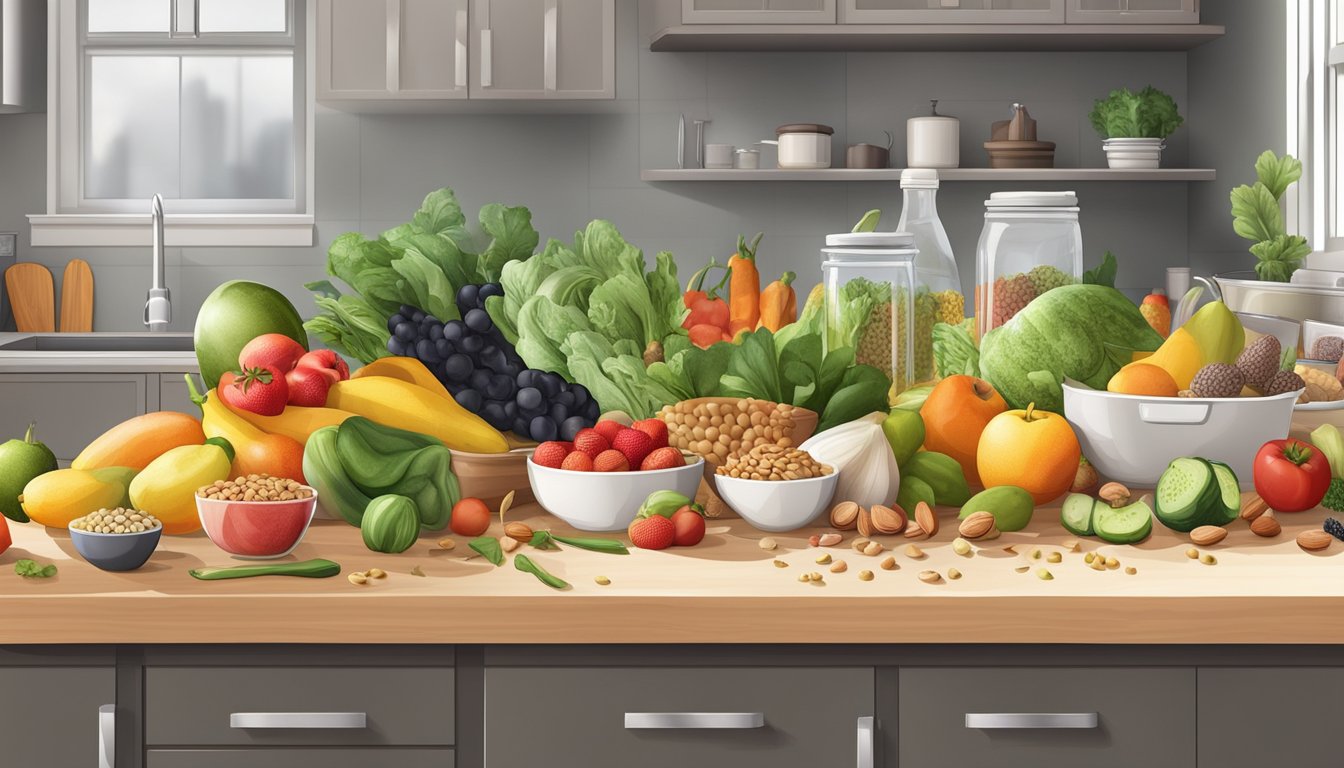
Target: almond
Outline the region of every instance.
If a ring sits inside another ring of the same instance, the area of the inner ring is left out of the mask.
[[[996,527],[995,519],[990,512],[981,510],[973,513],[960,522],[958,532],[963,538],[974,540],[985,537],[990,531]]]
[[[827,533],[819,536],[818,541],[818,546],[826,547],[833,546],[840,543],[844,538],[838,533]]]
[[[526,524],[519,522],[510,522],[505,524],[504,529],[504,535],[509,538],[521,543],[529,543],[533,537],[533,530]]]
[[[922,501],[916,504],[915,514],[915,518],[920,527],[930,536],[937,535],[939,528],[939,522],[936,515],[930,506],[926,503]]]
[[[1259,495],[1254,495],[1246,500],[1240,512],[1240,517],[1245,520],[1249,521],[1253,521],[1257,519],[1269,509],[1268,505]]]
[[[1262,537],[1270,538],[1278,536],[1281,532],[1281,526],[1273,514],[1262,514],[1252,520],[1250,526],[1250,530],[1255,534]]]
[[[898,506],[890,507],[875,504],[870,511],[870,517],[873,528],[877,531],[884,534],[897,534],[903,532],[908,522],[908,518],[904,510]]]
[[[1224,527],[1210,525],[1198,526],[1189,533],[1191,542],[1198,546],[1210,546],[1223,540],[1227,535],[1227,531]]]
[[[833,507],[830,514],[830,522],[833,527],[839,530],[853,530],[856,526],[860,508],[857,503],[850,501],[843,501]]]
[[[871,514],[867,508],[859,507],[857,512],[856,527],[861,536],[870,538],[878,532],[873,525]]]
[[[1334,538],[1323,530],[1305,530],[1297,536],[1296,541],[1299,547],[1308,551],[1316,551],[1323,550],[1329,547]]]
[[[905,538],[912,539],[917,539],[925,537],[926,533],[924,529],[917,520],[910,521],[903,532]]]

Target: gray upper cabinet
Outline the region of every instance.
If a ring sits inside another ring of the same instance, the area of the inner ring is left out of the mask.
[[[681,0],[682,6],[681,21],[685,24],[711,24],[722,23],[745,24],[802,24],[835,23],[837,18],[837,0]]]
[[[615,0],[473,0],[471,18],[471,99],[611,99],[615,97]]]
[[[1039,24],[1064,23],[1066,19],[1066,0],[840,0],[839,19],[841,23],[886,24],[955,24],[1034,23]]]
[[[100,706],[115,704],[116,697],[115,669],[109,667],[0,667],[0,736],[4,736],[0,764],[7,766],[99,766],[100,737],[105,733],[110,736],[115,725],[100,718]]]
[[[319,0],[317,8],[317,100],[432,100],[468,98],[468,0]]]
[[[1068,0],[1066,18],[1069,23],[1090,24],[1175,24],[1180,23],[1195,24],[1199,23],[1199,0]]]

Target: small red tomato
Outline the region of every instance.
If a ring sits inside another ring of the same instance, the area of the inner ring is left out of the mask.
[[[313,368],[321,371],[331,379],[333,384],[339,381],[348,380],[350,376],[349,366],[341,357],[331,350],[321,349],[306,353],[297,361],[296,368]]]
[[[244,370],[255,367],[273,367],[284,373],[290,371],[307,352],[303,346],[290,337],[277,333],[269,333],[255,337],[244,346],[239,355],[239,367]]]
[[[1313,508],[1321,502],[1331,483],[1331,471],[1326,455],[1308,443],[1291,438],[1266,442],[1254,458],[1253,477],[1255,490],[1271,509],[1281,512],[1298,512]]]
[[[674,528],[674,545],[679,546],[693,546],[701,542],[705,536],[706,526],[705,519],[698,505],[686,505],[674,512],[671,517]]]
[[[288,372],[285,377],[289,392],[288,403],[291,405],[307,407],[322,407],[326,405],[330,388],[334,382],[329,377],[327,371],[319,369],[299,366]]]
[[[468,497],[460,500],[452,509],[450,527],[454,533],[464,536],[480,536],[489,528],[491,517],[491,512],[484,502],[479,499]]]

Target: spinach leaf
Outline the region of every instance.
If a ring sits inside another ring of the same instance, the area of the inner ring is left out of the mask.
[[[502,565],[505,561],[505,556],[498,540],[490,536],[482,536],[469,542],[468,546],[483,557],[496,566]]]
[[[48,564],[44,566],[30,559],[21,559],[15,562],[15,573],[20,576],[28,578],[49,578],[53,576],[57,573],[57,566],[53,564]]]
[[[1114,288],[1118,269],[1118,263],[1113,253],[1106,251],[1101,264],[1097,267],[1084,273],[1081,280],[1082,284],[1090,284],[1101,285]]]

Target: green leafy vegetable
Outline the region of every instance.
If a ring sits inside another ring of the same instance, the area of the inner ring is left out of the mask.
[[[53,564],[41,565],[35,561],[30,559],[20,559],[15,564],[15,574],[28,578],[49,578],[53,576],[57,573],[57,566]]]
[[[1106,251],[1101,264],[1097,267],[1084,273],[1081,280],[1082,284],[1093,284],[1114,287],[1118,269],[1117,259],[1111,251]]]
[[[1301,162],[1290,155],[1280,157],[1268,149],[1258,157],[1255,164],[1257,180],[1252,186],[1242,185],[1233,189],[1230,194],[1233,228],[1237,235],[1253,242],[1249,249],[1256,258],[1255,271],[1262,281],[1288,282],[1311,250],[1304,236],[1287,234],[1279,201],[1287,188],[1302,176]]]
[[[1344,512],[1344,479],[1336,477],[1332,479],[1327,491],[1320,504],[1328,509],[1338,512]]]
[[[979,376],[979,351],[975,344],[971,334],[971,328],[974,322],[974,318],[968,318],[962,323],[956,326],[941,322],[935,324],[932,331],[933,352],[940,375],[944,377],[959,374]]]
[[[1183,122],[1175,101],[1167,94],[1149,85],[1137,93],[1125,88],[1114,90],[1104,99],[1097,100],[1089,116],[1092,126],[1102,138],[1155,138],[1164,139],[1171,135]]]
[[[1289,282],[1293,273],[1302,266],[1304,259],[1312,251],[1305,238],[1297,235],[1280,234],[1269,240],[1257,243],[1250,247],[1250,252],[1258,258],[1254,268],[1261,281]]]
[[[490,536],[483,536],[472,540],[468,545],[471,549],[486,559],[494,565],[499,566],[503,564],[505,560],[505,556],[498,540]]]
[[[560,590],[568,589],[571,585],[566,581],[552,574],[523,554],[516,554],[514,560],[515,568],[520,571],[530,573],[547,586]]]

